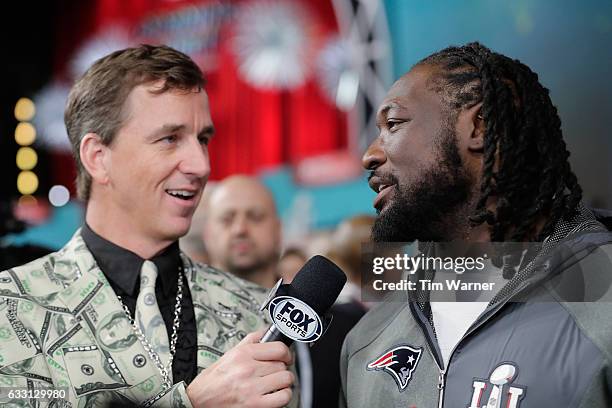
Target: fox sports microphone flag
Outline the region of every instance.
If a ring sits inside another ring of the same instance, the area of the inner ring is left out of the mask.
[[[269,303],[268,308],[272,324],[260,342],[281,341],[288,345],[294,341],[310,343],[318,340],[323,332],[323,326],[321,318],[334,303],[346,282],[346,277],[342,270],[332,262],[323,256],[317,255],[306,262],[295,277],[291,284],[285,285]]]

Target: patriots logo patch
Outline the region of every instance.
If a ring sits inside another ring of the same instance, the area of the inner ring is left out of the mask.
[[[399,345],[387,351],[367,365],[367,370],[384,371],[390,374],[396,382],[400,392],[406,389],[412,377],[412,374],[416,368],[421,356],[423,348],[418,346],[418,348],[407,345]]]

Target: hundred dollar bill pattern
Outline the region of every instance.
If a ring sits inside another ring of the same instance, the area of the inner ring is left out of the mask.
[[[0,406],[51,408],[56,407],[101,407],[135,403],[153,407],[191,407],[185,391],[186,385],[182,382],[165,391],[161,375],[134,333],[118,299],[77,231],[67,245],[59,251],[20,267],[0,272],[0,388],[43,389],[67,388],[66,399],[34,400],[30,401],[0,400]],[[193,262],[185,257],[189,274],[186,278],[192,296],[196,318],[198,352],[197,359],[198,371],[205,369],[236,344],[248,333],[267,325],[266,318],[258,309],[265,296],[265,290],[248,282],[205,265]],[[298,406],[296,396],[290,406]]]

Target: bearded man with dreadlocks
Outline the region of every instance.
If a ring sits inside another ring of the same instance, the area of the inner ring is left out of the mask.
[[[459,240],[470,243],[514,242],[527,247],[519,256],[491,265],[491,280],[497,280],[498,289],[487,302],[449,303],[430,301],[431,290],[427,288],[393,293],[359,322],[344,341],[341,364],[342,388],[340,407],[551,408],[601,408],[612,407],[612,239],[610,214],[587,208],[582,202],[582,191],[570,166],[557,111],[535,73],[519,61],[494,52],[477,42],[460,47],[449,47],[422,60],[392,86],[376,115],[380,132],[363,157],[364,167],[371,171],[369,185],[378,193],[373,205],[379,213],[371,234],[376,242],[446,242]]]

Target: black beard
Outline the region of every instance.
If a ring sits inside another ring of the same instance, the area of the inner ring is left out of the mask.
[[[457,225],[451,225],[453,217],[462,207],[466,206],[471,196],[472,184],[463,167],[456,143],[456,136],[450,129],[446,129],[441,136],[440,161],[438,165],[424,172],[418,181],[408,186],[403,186],[396,182],[392,188],[396,189],[394,196],[387,208],[380,212],[372,228],[372,239],[376,242],[394,242],[433,241],[438,242],[447,241]]]

